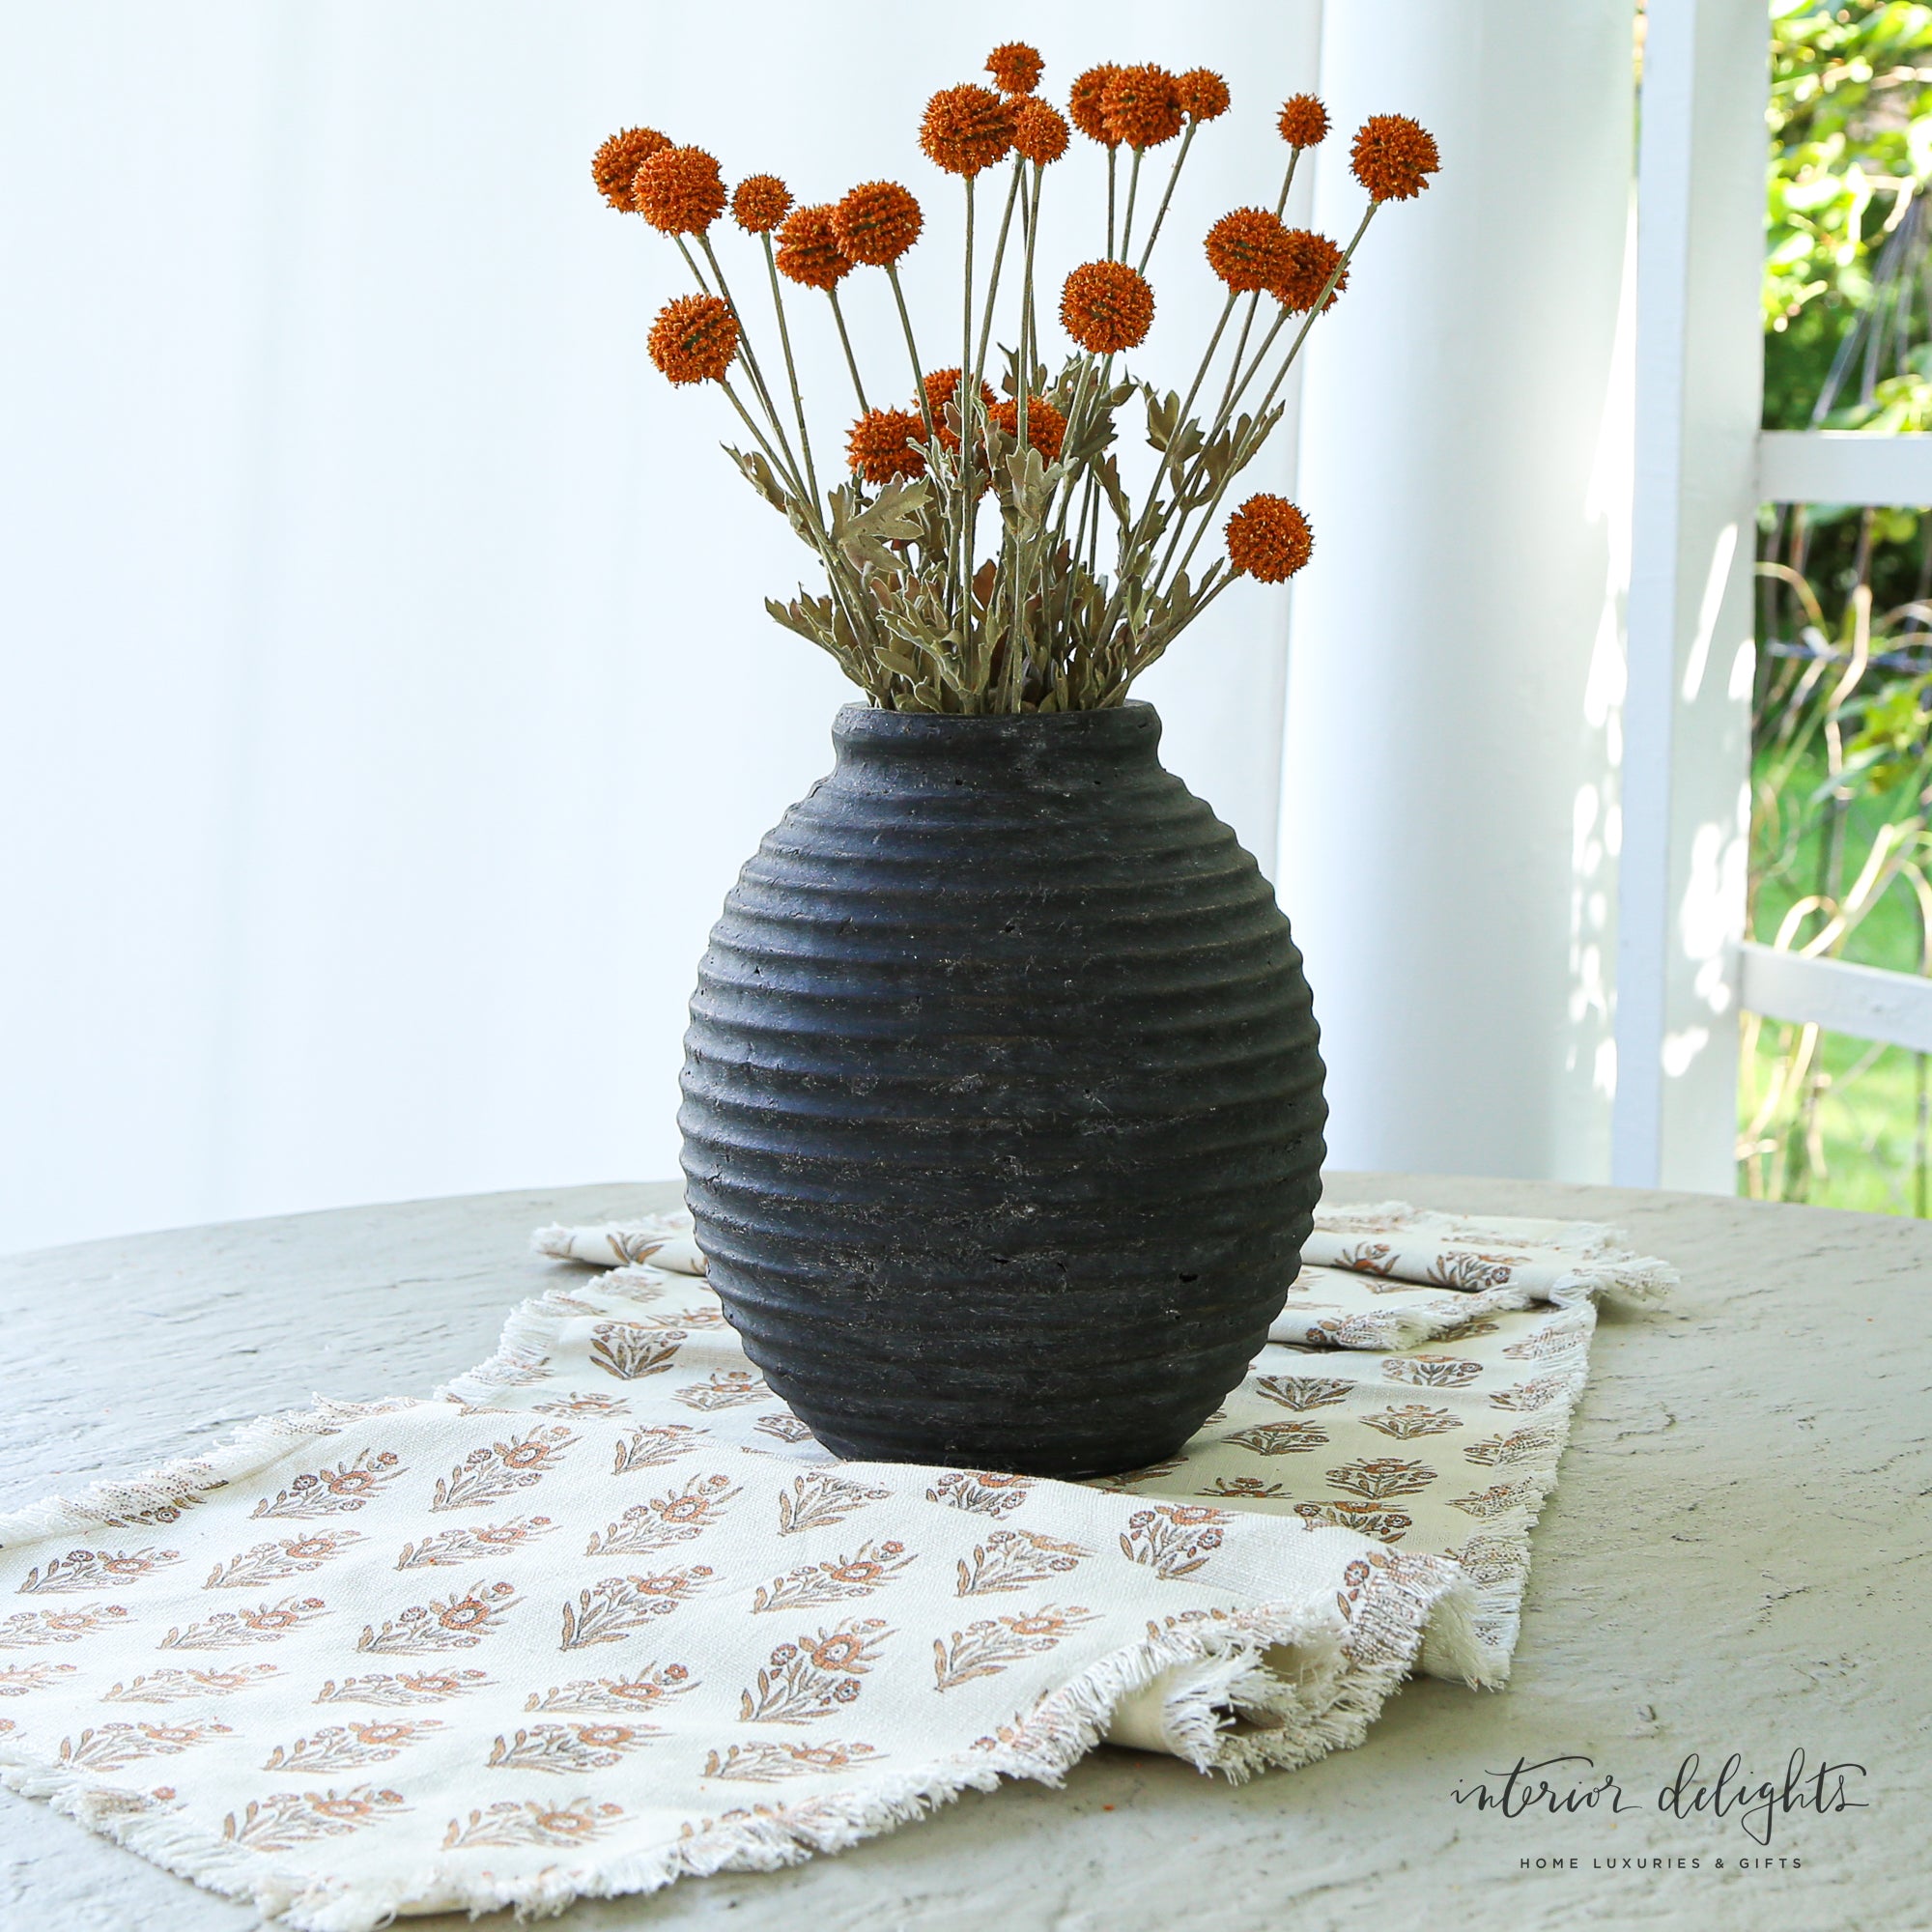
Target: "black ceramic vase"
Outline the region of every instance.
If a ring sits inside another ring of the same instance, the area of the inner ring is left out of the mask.
[[[682,1159],[698,1247],[749,1356],[824,1445],[839,1455],[1071,1477],[1140,1467],[1175,1453],[1242,1377],[1295,1275],[1317,1199],[1325,1112],[1318,1037],[1299,955],[1270,889],[1228,827],[1158,762],[1158,715],[1135,703],[1094,712],[972,718],[845,707],[835,724],[836,769],[768,835],[728,896],[698,971],[682,1077]]]

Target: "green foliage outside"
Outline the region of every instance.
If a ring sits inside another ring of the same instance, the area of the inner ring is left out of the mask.
[[[1761,526],[1750,927],[1756,939],[1903,971],[1932,971],[1932,524],[1919,510],[1769,505]],[[1772,0],[1773,79],[1766,312],[1766,428],[1925,432],[1932,422],[1932,5]],[[1752,1195],[1923,1214],[1928,1208],[1928,1120],[1924,1058],[1806,1029],[1747,1020],[1741,1114],[1741,1182]]]

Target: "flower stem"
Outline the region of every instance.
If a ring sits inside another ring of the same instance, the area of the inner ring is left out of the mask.
[[[862,414],[869,412],[869,405],[867,400],[856,360],[846,328],[836,286],[827,292]]]
[[[1120,250],[1121,257],[1124,262],[1129,250],[1138,182],[1144,151],[1137,145],[1133,150],[1122,229]]]
[[[1138,264],[1139,271],[1144,274],[1172,199],[1178,180],[1199,123],[1190,118],[1186,127],[1151,228]]]
[[[1106,255],[1109,260],[1115,258],[1117,146],[1109,145],[1107,151],[1107,239]]]
[[[989,274],[989,282],[982,313],[976,368],[983,370],[993,318],[994,306],[1007,242],[1024,169],[1024,160],[1016,158]]]
[[[801,390],[798,380],[770,234],[765,232],[761,237],[778,325],[800,437],[806,472],[815,507],[818,500],[818,491]]]

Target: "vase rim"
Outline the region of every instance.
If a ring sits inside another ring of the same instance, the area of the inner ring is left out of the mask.
[[[1145,731],[1160,723],[1154,706],[1146,700],[1129,699],[1118,706],[1059,712],[963,714],[891,711],[865,703],[849,703],[840,707],[833,724],[838,738],[915,736],[934,732],[1003,726],[1009,730],[1084,728],[1089,731]]]

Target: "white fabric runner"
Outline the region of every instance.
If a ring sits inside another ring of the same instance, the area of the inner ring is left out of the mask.
[[[594,1264],[512,1313],[497,1356],[434,1397],[318,1407],[254,1424],[224,1450],[0,1520],[0,1776],[184,1875],[317,1932],[360,1932],[398,1913],[561,1904],[837,1850],[1004,1776],[1054,1779],[1102,1739],[1168,1751],[1236,1778],[1354,1744],[1411,1668],[1493,1686],[1506,1676],[1527,1564],[1527,1538],[1583,1384],[1596,1293],[1657,1293],[1670,1273],[1580,1224],[1463,1219],[1387,1206],[1324,1211],[1289,1306],[1246,1380],[1178,1459],[1088,1486],[973,1471],[834,1462],[764,1386],[725,1323],[682,1219],[539,1234],[543,1253]]]

